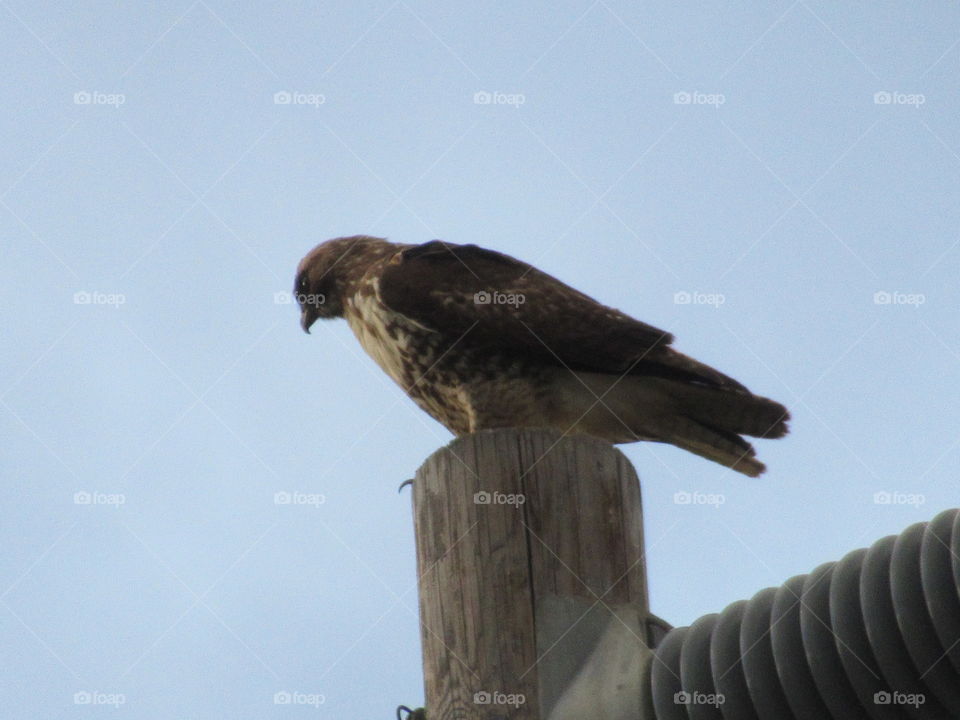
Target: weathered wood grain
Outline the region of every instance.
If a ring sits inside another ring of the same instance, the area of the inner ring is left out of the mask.
[[[504,429],[462,436],[429,457],[416,474],[413,496],[415,518],[427,710],[430,720],[497,718],[562,720],[590,704],[597,716],[616,720],[641,717],[640,668],[646,653],[643,643],[648,607],[639,484],[635,472],[621,452],[605,442],[581,436],[564,438],[552,430]]]

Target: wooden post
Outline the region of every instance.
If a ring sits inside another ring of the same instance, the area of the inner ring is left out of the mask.
[[[641,688],[642,667],[650,660],[646,646],[648,609],[639,482],[633,468],[621,452],[603,441],[581,436],[564,438],[552,430],[503,429],[462,436],[432,455],[417,472],[413,490],[427,715],[430,720],[465,720],[497,718],[555,720],[589,717],[623,720],[649,717]]]

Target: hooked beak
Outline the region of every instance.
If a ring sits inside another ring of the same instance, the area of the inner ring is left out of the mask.
[[[310,333],[310,328],[314,322],[318,319],[319,315],[317,310],[315,307],[308,305],[304,305],[301,310],[301,318],[300,323],[304,332],[308,334]]]

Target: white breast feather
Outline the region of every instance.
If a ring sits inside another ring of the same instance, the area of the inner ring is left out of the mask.
[[[348,322],[363,348],[388,375],[403,386],[405,359],[409,355],[412,333],[430,330],[410,319],[385,307],[376,295],[359,294],[347,301],[353,311],[346,314]],[[418,358],[427,368],[432,364],[434,352],[430,344],[423,343],[424,355]],[[395,339],[390,336],[387,329],[393,323],[399,330]]]

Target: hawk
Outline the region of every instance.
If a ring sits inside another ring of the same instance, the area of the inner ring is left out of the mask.
[[[789,415],[784,405],[752,393],[736,380],[671,348],[673,336],[595,300],[519,259],[473,245],[461,245],[435,240],[420,245],[398,244],[367,235],[331,239],[315,247],[299,264],[294,290],[301,312],[301,326],[307,333],[318,318],[345,318],[365,351],[420,407],[456,435],[503,427],[542,427],[595,436],[616,444],[644,440],[669,443],[752,477],[766,470],[742,435],[775,439],[786,434]]]

